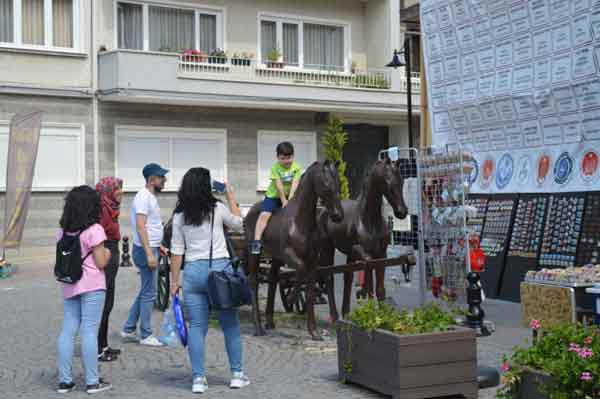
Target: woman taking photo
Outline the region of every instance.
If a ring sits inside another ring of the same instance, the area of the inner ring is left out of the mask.
[[[96,185],[96,190],[100,196],[100,202],[101,210],[100,223],[104,230],[107,238],[104,245],[110,250],[111,254],[110,260],[104,270],[106,279],[106,295],[98,337],[98,360],[106,362],[116,360],[121,350],[110,348],[108,344],[108,327],[110,314],[114,306],[116,276],[119,268],[119,249],[118,244],[121,238],[119,222],[120,206],[122,198],[122,180],[114,177],[103,177]]]
[[[171,292],[174,296],[179,289],[181,263],[183,254],[186,262],[183,274],[183,290],[184,300],[189,320],[188,348],[193,374],[192,393],[204,393],[208,387],[204,366],[204,346],[210,311],[207,287],[210,262],[212,271],[223,271],[229,264],[229,256],[223,226],[239,231],[243,225],[240,210],[233,196],[231,188],[227,185],[226,196],[230,210],[213,196],[210,173],[206,168],[192,168],[184,176],[178,194],[178,201],[173,220],[173,229],[171,245],[172,261]],[[250,384],[242,369],[242,345],[238,309],[218,310],[218,318],[225,337],[225,342],[232,376],[230,388],[242,388]]]
[[[111,385],[99,378],[98,367],[98,330],[104,305],[106,284],[103,270],[109,261],[110,251],[103,246],[107,236],[99,223],[100,215],[100,198],[95,190],[87,186],[79,186],[70,191],[67,195],[60,223],[61,230],[58,236],[58,241],[65,235],[78,237],[82,259],[82,276],[75,284],[61,283],[64,302],[64,319],[58,342],[59,393],[66,393],[75,389],[72,373],[72,362],[74,354],[75,342],[78,331],[81,338],[81,358],[85,372],[86,391],[90,394],[101,392],[111,388]]]

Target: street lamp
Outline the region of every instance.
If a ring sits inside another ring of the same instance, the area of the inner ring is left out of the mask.
[[[413,136],[412,113],[412,92],[411,69],[411,61],[410,56],[411,52],[410,39],[406,37],[404,44],[404,48],[402,51],[394,50],[393,58],[391,62],[386,65],[386,67],[390,67],[396,69],[399,67],[404,66],[406,71],[407,93],[407,102],[408,124],[408,144],[409,148],[413,148]],[[402,62],[399,57],[402,53],[405,59],[405,63]]]

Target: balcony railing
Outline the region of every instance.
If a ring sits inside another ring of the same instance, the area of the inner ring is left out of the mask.
[[[278,62],[269,62],[263,63],[248,59],[237,59],[222,57],[214,57],[203,55],[180,55],[178,65],[178,76],[184,78],[212,79],[238,81],[244,81],[333,87],[340,88],[392,90],[392,73],[401,73],[385,69],[374,69],[362,70],[354,69],[352,73],[341,71],[335,67],[311,65],[310,68],[293,66]],[[418,93],[420,82],[418,75],[413,73],[412,88],[414,93]],[[406,90],[406,79],[401,77],[400,90]]]

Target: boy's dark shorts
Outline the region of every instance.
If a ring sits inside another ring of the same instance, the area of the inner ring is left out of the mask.
[[[280,199],[278,198],[273,198],[265,197],[261,205],[261,212],[265,212],[272,213],[277,209],[282,208],[282,203]]]

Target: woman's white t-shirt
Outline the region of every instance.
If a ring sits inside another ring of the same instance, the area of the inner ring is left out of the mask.
[[[172,228],[171,253],[175,255],[185,255],[185,261],[190,262],[198,260],[208,260],[210,256],[210,228],[211,224],[210,219],[205,220],[201,225],[197,226],[189,225],[185,224],[183,213],[177,213],[173,217]],[[241,231],[243,224],[243,219],[232,214],[226,206],[219,202],[217,202],[214,212],[213,247],[213,259],[229,258],[229,255],[223,229],[224,225],[233,230]]]

